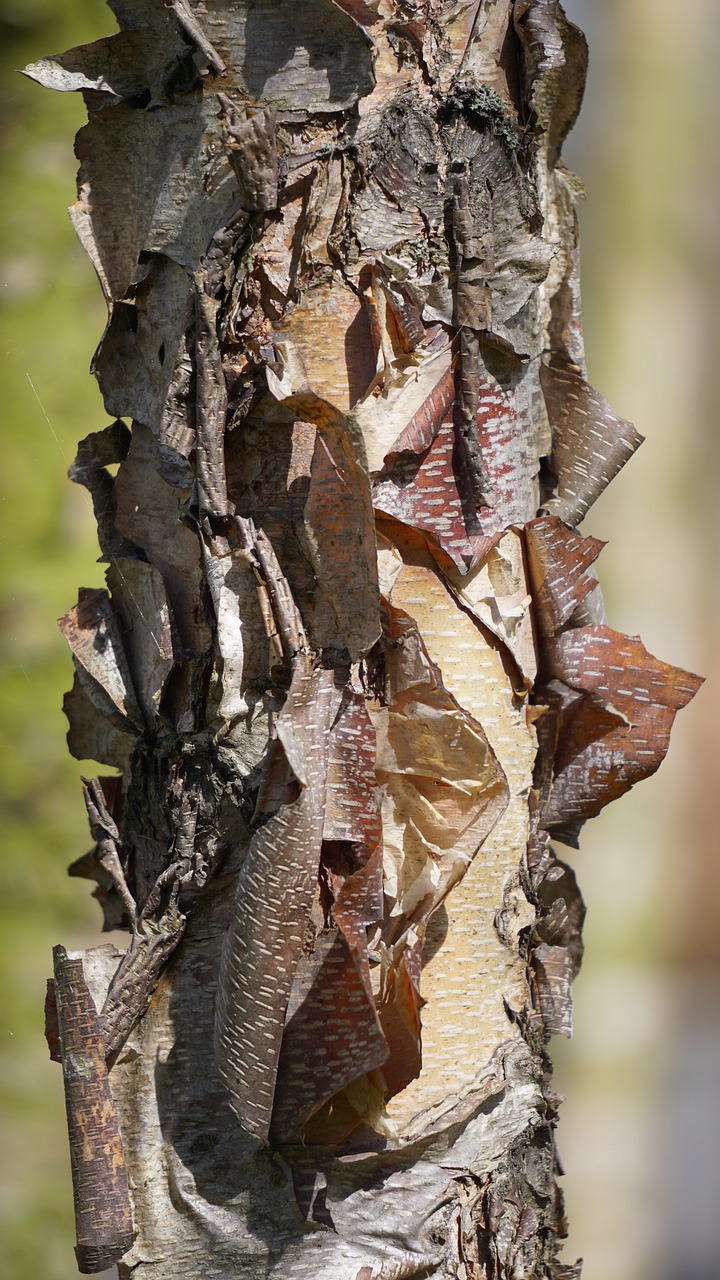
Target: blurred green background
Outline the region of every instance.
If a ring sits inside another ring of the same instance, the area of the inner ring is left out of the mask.
[[[100,290],[64,212],[74,195],[73,135],[85,119],[80,97],[47,93],[15,73],[30,60],[112,32],[115,23],[102,0],[0,0],[0,399],[3,437],[0,482],[0,785],[3,843],[0,891],[0,1102],[3,1126],[0,1177],[0,1267],[8,1280],[62,1280],[75,1275],[70,1181],[60,1071],[48,1061],[42,1035],[44,987],[54,942],[83,947],[98,939],[98,913],[85,883],[67,878],[66,865],[90,844],[77,780],[81,768],[66,755],[61,699],[71,677],[70,661],[54,622],[76,599],[77,586],[101,583],[89,498],[64,478],[78,439],[107,421],[87,368],[106,319]],[[634,419],[648,441],[589,516],[584,531],[610,540],[599,564],[612,626],[641,636],[656,655],[709,675],[720,632],[717,589],[718,447],[714,385],[718,357],[718,89],[714,78],[720,43],[712,0],[681,8],[674,0],[567,0],[566,11],[591,37],[591,73],[583,118],[567,148],[568,163],[587,181],[589,199],[581,212],[589,376],[620,412]],[[720,873],[718,869],[716,799],[720,794],[717,682],[713,678],[679,719],[663,771],[587,827],[581,854],[572,856],[589,906],[586,963],[576,985],[576,1036],[569,1045],[553,1043],[559,1089],[568,1095],[559,1134],[572,1232],[565,1257],[585,1256],[585,1280],[715,1280],[720,1272]]]

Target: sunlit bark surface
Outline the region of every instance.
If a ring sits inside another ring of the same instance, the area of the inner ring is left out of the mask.
[[[49,1043],[64,1065],[82,1270],[120,1261],[121,1276],[371,1280],[424,1276],[484,1279],[579,1276],[556,1260],[564,1225],[553,1138],[556,1109],[545,1046],[552,1033],[571,1034],[571,981],[581,962],[583,906],[573,875],[549,846],[552,836],[574,845],[584,821],[660,765],[673,719],[699,683],[607,626],[593,565],[603,545],[576,528],[641,439],[584,380],[574,205],[581,185],[563,166],[560,149],[580,107],[586,64],[585,40],[554,1],[252,0],[114,0],[119,34],[28,68],[44,85],[84,92],[90,121],[78,136],[79,196],[70,213],[107,297],[109,320],[93,364],[113,423],[82,442],[70,476],[92,492],[109,591],[84,591],[60,624],[74,654],[76,681],[66,701],[72,753],[116,770],[84,787],[95,848],[72,869],[95,880],[108,927],[130,930],[127,953],[104,948],[70,959],[60,947],[48,1000]]]

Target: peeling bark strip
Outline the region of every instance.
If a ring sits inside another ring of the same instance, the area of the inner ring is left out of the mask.
[[[77,1240],[76,1253],[79,1270],[85,1274],[104,1271],[119,1261],[133,1243],[133,1223],[125,1163],[116,1108],[108,1080],[100,1021],[84,979],[82,960],[69,957],[62,946],[54,948],[54,980],[53,991],[65,1088],[75,1206]]]
[[[491,186],[476,194],[476,209],[471,211],[468,178],[464,171],[455,173],[452,192],[452,228],[456,254],[456,271],[454,321],[460,332],[460,355],[457,404],[459,416],[458,445],[468,474],[476,507],[493,506],[497,498],[489,483],[483,464],[482,452],[476,426],[480,395],[480,333],[492,329],[492,291],[488,283],[495,269]]]
[[[552,431],[551,469],[557,484],[557,494],[544,503],[545,510],[572,524],[579,524],[591,506],[644,440],[633,425],[615,414],[601,396],[588,385],[577,368],[562,360],[542,367],[541,380]]]
[[[227,396],[216,329],[217,317],[220,304],[204,292],[202,274],[196,281],[196,446],[200,514],[224,517],[232,513],[232,506],[228,503],[224,454],[224,437],[227,407]]]
[[[31,65],[26,74],[55,89],[83,91],[90,118],[78,137],[78,200],[70,214],[102,284],[110,317],[92,366],[113,422],[82,441],[69,475],[92,494],[108,590],[85,590],[59,623],[74,656],[75,682],[65,701],[72,754],[116,771],[82,784],[94,846],[70,870],[95,882],[106,928],[129,931],[127,951],[101,947],[71,961],[59,947],[46,1005],[47,1042],[65,1073],[81,1268],[119,1264],[121,1280],[403,1280],[578,1280],[581,1267],[557,1259],[564,1221],[554,1141],[556,1110],[547,1041],[572,1029],[572,981],[581,963],[584,907],[573,872],[555,856],[550,836],[574,843],[586,819],[660,765],[674,718],[700,684],[607,626],[594,566],[603,544],[575,527],[641,440],[584,379],[574,179],[561,163],[562,143],[579,110],[588,55],[583,37],[553,0],[113,0],[119,34]]]
[[[275,1078],[287,1008],[309,916],[316,893],[326,799],[327,754],[330,729],[339,705],[332,672],[317,668],[313,671],[307,659],[298,658],[286,703],[277,724],[278,741],[301,795],[270,818],[250,844],[237,885],[236,908],[223,950],[217,997],[217,1049],[219,1074],[229,1089],[232,1108],[247,1131],[265,1140],[268,1136],[275,1092]],[[278,756],[268,758],[277,769]]]

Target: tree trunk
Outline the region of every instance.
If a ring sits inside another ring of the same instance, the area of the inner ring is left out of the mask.
[[[66,704],[71,752],[116,770],[84,787],[95,848],[71,869],[94,880],[108,928],[128,928],[130,945],[69,956],[58,947],[48,1009],[50,1047],[64,1066],[81,1268],[153,1280],[198,1276],[338,1280],[425,1276],[491,1280],[579,1276],[556,1259],[563,1232],[547,1039],[571,1031],[571,982],[581,960],[582,901],[572,873],[550,848],[550,837],[575,845],[583,821],[660,765],[674,715],[699,684],[607,626],[593,565],[603,545],[575,528],[641,439],[584,380],[574,205],[581,188],[560,157],[581,102],[586,44],[555,0],[204,0],[112,0],[121,33],[27,68],[44,85],[84,91],[90,122],[78,135],[79,197],[70,214],[108,299],[109,322],[93,363],[113,423],[82,442],[70,475],[92,493],[109,591],[86,591],[61,621],[77,670]]]

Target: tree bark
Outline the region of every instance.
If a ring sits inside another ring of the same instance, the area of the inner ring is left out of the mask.
[[[79,197],[70,214],[106,293],[109,323],[93,362],[112,424],[82,442],[70,476],[92,492],[109,591],[85,591],[60,624],[73,652],[77,678],[66,702],[71,752],[117,771],[84,786],[94,849],[72,869],[95,880],[107,927],[129,929],[128,951],[58,952],[48,1007],[50,1049],[63,1061],[73,1154],[80,1269],[91,1271],[119,1260],[121,1276],[374,1280],[421,1276],[499,1279],[579,1276],[556,1258],[564,1229],[553,1134],[557,1111],[546,1041],[571,1031],[571,981],[581,962],[582,897],[549,839],[575,844],[584,821],[660,765],[674,716],[700,683],[608,627],[593,566],[603,544],[576,531],[586,512],[641,441],[584,379],[575,204],[582,187],[561,161],[562,144],[580,109],[587,58],[584,39],[554,0],[306,0],[113,1],[120,34],[27,68],[43,84],[84,93],[90,121],[78,136]]]

